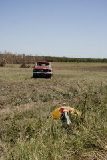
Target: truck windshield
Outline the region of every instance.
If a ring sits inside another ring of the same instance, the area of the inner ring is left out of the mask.
[[[37,66],[48,66],[50,64],[48,62],[44,63],[46,62],[37,62]]]

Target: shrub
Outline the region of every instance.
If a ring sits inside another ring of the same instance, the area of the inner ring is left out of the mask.
[[[27,65],[27,64],[23,62],[20,67],[21,68],[30,68],[30,65]]]

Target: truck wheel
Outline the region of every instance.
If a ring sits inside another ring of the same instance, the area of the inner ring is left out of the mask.
[[[51,79],[51,75],[48,75],[48,78]]]
[[[33,78],[36,78],[36,76],[37,75],[33,74]]]

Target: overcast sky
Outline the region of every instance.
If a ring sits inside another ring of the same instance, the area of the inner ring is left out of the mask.
[[[107,0],[0,0],[0,51],[5,51],[5,50],[14,52],[21,53],[36,55],[58,56],[77,57],[86,57],[107,58]]]

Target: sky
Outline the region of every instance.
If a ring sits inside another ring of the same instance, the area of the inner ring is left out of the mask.
[[[34,55],[51,56],[60,56],[82,58],[107,58],[107,0],[0,0],[0,51],[4,52],[5,51],[15,52],[21,54],[25,53],[26,54]]]

